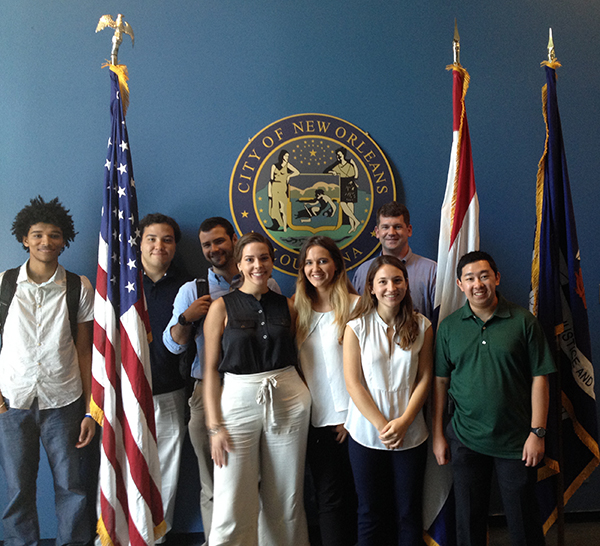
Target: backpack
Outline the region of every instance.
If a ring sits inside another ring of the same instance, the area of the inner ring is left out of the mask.
[[[76,343],[78,326],[77,319],[81,288],[81,278],[76,274],[66,270],[66,290],[67,306],[71,332],[74,343]],[[1,338],[8,313],[9,308],[16,291],[18,274],[21,267],[16,268],[5,271],[0,288],[0,350],[2,346],[2,340]]]

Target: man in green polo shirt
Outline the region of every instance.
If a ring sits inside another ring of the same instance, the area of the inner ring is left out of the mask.
[[[437,335],[434,391],[433,448],[438,464],[444,465],[452,461],[456,504],[457,538],[459,546],[481,546],[487,543],[487,527],[492,471],[496,472],[513,545],[544,545],[544,539],[535,492],[536,466],[543,460],[545,448],[544,439],[549,400],[548,374],[556,370],[544,335],[535,317],[526,310],[508,301],[496,291],[501,277],[492,256],[484,252],[475,251],[462,256],[457,268],[457,284],[468,300],[465,305],[441,322]],[[444,431],[444,413],[449,396],[452,419]]]

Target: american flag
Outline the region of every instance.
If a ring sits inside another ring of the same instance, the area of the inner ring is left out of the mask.
[[[94,314],[94,349],[93,356],[92,413],[103,429],[101,454],[98,534],[102,544],[120,546],[130,545],[139,546],[151,545],[165,532],[160,487],[160,474],[157,449],[148,343],[149,323],[144,297],[139,242],[137,199],[128,137],[123,110],[118,73],[126,87],[126,73],[123,66],[111,67],[111,108],[112,126],[105,166],[104,193],[100,233]]]

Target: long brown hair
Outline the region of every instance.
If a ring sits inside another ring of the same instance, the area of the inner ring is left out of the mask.
[[[331,282],[332,288],[330,302],[335,314],[335,323],[338,329],[338,338],[341,342],[346,323],[350,314],[349,283],[342,255],[338,247],[332,239],[325,236],[316,235],[306,239],[300,251],[299,260],[299,270],[296,285],[296,291],[294,301],[295,307],[298,313],[298,339],[303,341],[309,330],[313,311],[312,304],[318,300],[316,288],[309,281],[304,271],[308,251],[311,247],[318,246],[328,251],[336,269],[335,274]]]
[[[413,307],[407,270],[405,265],[397,257],[386,255],[382,255],[375,259],[370,266],[368,271],[364,290],[349,320],[366,316],[372,312],[376,312],[378,304],[376,297],[372,292],[374,279],[379,269],[385,265],[390,265],[399,269],[402,273],[407,284],[406,294],[400,304],[399,309],[394,321],[394,331],[393,341],[397,343],[402,349],[409,349],[413,342],[417,339],[419,332],[419,327]]]

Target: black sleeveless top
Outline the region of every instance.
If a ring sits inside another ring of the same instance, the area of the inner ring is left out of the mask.
[[[286,297],[270,290],[258,300],[252,295],[236,290],[223,296],[227,313],[227,324],[222,335],[222,358],[219,367],[219,373],[250,374],[280,369],[290,366],[297,367],[298,361],[296,344],[292,331],[292,324]]]

